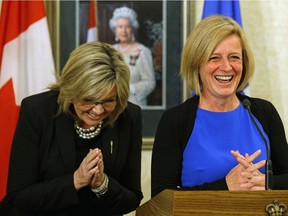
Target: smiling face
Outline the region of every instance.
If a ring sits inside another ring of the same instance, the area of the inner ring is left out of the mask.
[[[78,118],[78,123],[81,127],[85,128],[89,128],[89,127],[98,125],[99,123],[109,116],[115,108],[116,104],[116,102],[114,103],[114,107],[113,105],[107,108],[104,108],[105,104],[104,106],[100,103],[96,105],[93,104],[96,104],[93,99],[85,99],[83,100],[76,100],[74,104],[74,108]],[[102,102],[115,100],[117,97],[117,91],[115,86],[110,93],[103,99],[101,99]]]
[[[132,38],[133,29],[132,28],[129,20],[125,18],[119,18],[117,21],[115,29],[115,33],[119,39],[121,43],[127,43],[131,42]]]
[[[236,35],[230,35],[223,40],[218,44],[213,52],[210,57],[208,61],[202,64],[199,69],[201,82],[202,82],[202,96],[209,99],[210,98],[219,99],[217,98],[225,99],[235,96],[236,90],[238,86],[241,79],[243,69],[242,54],[242,49],[239,37]]]

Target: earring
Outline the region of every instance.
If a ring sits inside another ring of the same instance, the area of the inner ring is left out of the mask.
[[[115,41],[118,42],[119,40],[118,36],[116,34],[115,39]]]

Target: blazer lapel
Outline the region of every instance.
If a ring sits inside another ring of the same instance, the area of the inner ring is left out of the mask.
[[[66,115],[61,115],[55,120],[56,137],[63,160],[65,168],[66,168],[68,172],[73,172],[75,169],[75,140],[74,133],[73,120]]]

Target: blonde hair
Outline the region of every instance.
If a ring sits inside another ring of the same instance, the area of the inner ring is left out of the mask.
[[[108,44],[99,42],[89,42],[91,43],[86,43],[76,48],[71,54],[67,62],[57,80],[59,81],[50,87],[50,89],[59,91],[58,101],[59,109],[57,114],[64,113],[75,115],[71,110],[71,106],[75,100],[86,98],[92,98],[96,97],[99,100],[104,99],[112,90],[116,85],[117,93],[117,103],[115,108],[109,116],[108,119],[108,123],[112,125],[120,114],[127,106],[129,95],[129,90],[130,72],[128,67],[123,58],[121,53]]]
[[[247,83],[253,76],[255,64],[253,55],[247,40],[244,32],[238,23],[231,18],[220,15],[214,15],[208,17],[204,19],[193,29],[188,38],[182,52],[181,61],[181,65],[180,74],[183,80],[187,82],[187,85],[190,90],[195,92],[197,95],[201,95],[201,82],[199,72],[199,68],[201,64],[208,61],[211,55],[216,47],[222,40],[231,35],[236,35],[239,37],[242,48],[243,66],[243,70],[241,79],[239,84],[237,88],[237,92],[243,90]]]

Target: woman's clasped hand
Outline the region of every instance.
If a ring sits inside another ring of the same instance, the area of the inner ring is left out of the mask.
[[[226,177],[226,180],[229,190],[265,190],[265,174],[262,174],[259,170],[260,168],[265,166],[266,161],[262,160],[254,164],[253,161],[261,154],[261,150],[258,150],[251,155],[249,156],[248,154],[242,155],[237,151],[231,150],[231,154],[235,157],[239,164],[232,169],[228,174]]]

